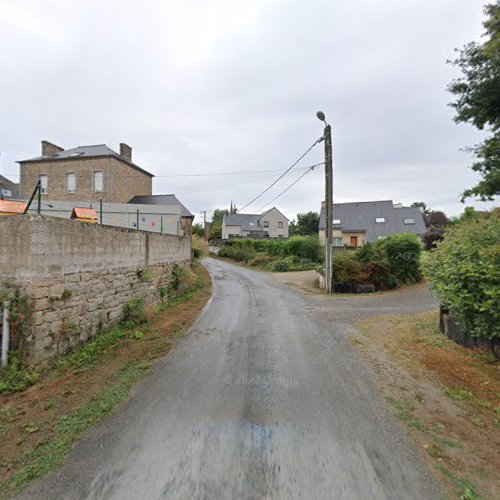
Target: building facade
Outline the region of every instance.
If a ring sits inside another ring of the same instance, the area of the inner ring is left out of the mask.
[[[275,207],[262,214],[245,214],[231,213],[224,216],[222,227],[222,239],[228,239],[241,237],[262,238],[289,238],[289,220]]]
[[[135,195],[152,195],[152,181],[153,175],[132,162],[132,149],[124,143],[120,144],[120,154],[103,144],[99,145],[81,146],[66,150],[47,141],[42,141],[41,156],[31,159],[19,161],[20,167],[20,198],[26,199],[30,197],[40,180],[42,189],[42,200],[59,200],[66,201],[77,200],[100,201],[118,203],[126,203]]]
[[[352,247],[362,246],[366,242],[372,243],[388,235],[404,233],[413,233],[420,237],[425,234],[426,228],[422,211],[417,207],[405,207],[390,200],[375,201],[333,204],[333,223],[332,228],[333,246],[341,247],[345,246]],[[319,225],[319,235],[320,243],[324,245],[325,241],[325,221],[326,217],[325,202],[322,202]]]

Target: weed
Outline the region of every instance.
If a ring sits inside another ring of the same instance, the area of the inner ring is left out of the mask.
[[[467,478],[459,477],[447,469],[443,466],[439,466],[439,469],[443,475],[447,478],[450,483],[454,485],[457,490],[458,495],[461,500],[479,500],[480,497],[477,484],[473,481]]]
[[[138,325],[146,322],[145,307],[145,299],[142,297],[137,297],[129,300],[124,306],[124,321],[130,325]]]
[[[447,456],[444,452],[441,447],[434,443],[425,443],[423,446],[431,457],[439,459],[445,458]]]
[[[145,282],[152,281],[153,277],[151,268],[147,267],[145,267],[136,271],[138,277],[141,282]]]
[[[456,401],[462,401],[469,400],[473,399],[474,396],[472,392],[466,389],[456,388],[450,388],[446,387],[442,390],[447,396]]]
[[[415,398],[418,402],[423,404],[425,402],[425,398],[423,394],[421,393],[417,393],[415,396]]]
[[[66,300],[70,298],[71,298],[73,292],[72,291],[68,289],[64,289],[64,290],[61,295],[60,299],[62,300]]]
[[[161,303],[157,305],[157,311],[159,312],[163,312],[168,309],[168,305],[163,302],[161,302]]]
[[[138,330],[136,330],[134,334],[134,338],[137,340],[141,340],[144,339],[144,333]]]
[[[461,449],[463,448],[462,444],[448,438],[441,438],[437,437],[434,441],[440,445],[445,446],[451,448]]]
[[[0,393],[5,392],[17,392],[22,391],[37,381],[39,376],[37,372],[25,368],[19,360],[15,352],[13,352],[9,359],[9,363],[8,367],[4,369],[0,369]]]
[[[400,401],[388,396],[387,400],[390,405],[394,408],[396,414],[401,421],[414,428],[422,432],[427,432],[428,430],[427,426],[417,418],[414,414],[415,407],[412,402],[408,401]]]

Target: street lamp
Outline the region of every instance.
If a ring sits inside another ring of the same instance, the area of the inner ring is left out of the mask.
[[[317,118],[325,124],[324,132],[325,150],[325,210],[326,214],[325,221],[325,289],[327,293],[331,293],[332,289],[332,249],[333,197],[332,150],[331,127],[326,121],[325,115],[321,110],[316,113]]]

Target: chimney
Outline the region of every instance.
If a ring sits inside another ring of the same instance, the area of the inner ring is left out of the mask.
[[[132,148],[126,144],[124,143],[120,143],[120,155],[126,159],[130,161],[132,161]]]
[[[48,141],[42,139],[41,144],[41,154],[42,156],[46,156],[64,151],[64,148],[62,148]]]

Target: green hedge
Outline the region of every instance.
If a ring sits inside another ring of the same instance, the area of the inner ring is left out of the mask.
[[[464,219],[458,224],[447,230],[443,241],[439,242],[436,249],[430,252],[423,264],[425,275],[442,304],[452,310],[457,321],[472,335],[481,340],[490,340],[498,342],[500,338],[500,208],[490,213],[478,214],[472,219]]]

